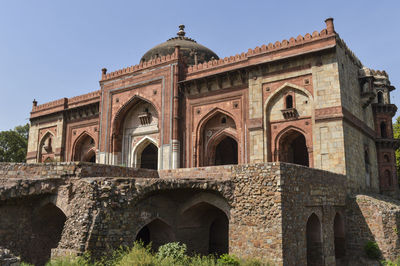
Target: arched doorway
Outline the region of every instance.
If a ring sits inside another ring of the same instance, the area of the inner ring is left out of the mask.
[[[140,241],[147,245],[151,242],[152,244],[152,249],[156,251],[162,245],[175,241],[175,235],[171,227],[166,223],[159,219],[156,219],[151,222],[142,228],[138,233],[136,237],[136,241]]]
[[[227,136],[221,140],[216,146],[215,148],[215,152],[214,165],[222,165],[237,164],[238,162],[238,148],[237,141],[232,138],[232,137]]]
[[[208,253],[210,254],[214,254],[221,255],[229,252],[228,248],[229,222],[226,216],[224,215],[220,215],[211,223],[209,231],[209,246]]]
[[[158,150],[156,146],[154,144],[150,143],[144,149],[141,154],[140,164],[140,168],[150,169],[154,169],[157,170],[158,160]]]
[[[29,247],[31,256],[31,260],[30,263],[37,265],[44,265],[50,258],[51,253],[51,249],[56,248],[61,238],[62,232],[66,221],[66,217],[64,213],[57,207],[53,203],[48,203],[39,209],[35,214],[32,223],[32,243]]]
[[[152,136],[152,138],[156,138],[156,134],[158,135],[159,131],[158,124],[158,111],[156,105],[139,96],[134,96],[119,109],[114,118],[110,143],[111,147],[110,148],[113,154],[112,157],[113,164],[121,164],[133,167],[140,167],[140,162],[137,161],[137,158],[131,157],[137,155],[132,152],[138,147],[134,147],[134,143],[136,143],[145,137]]]
[[[152,169],[157,170],[158,168],[158,148],[151,138],[147,137],[144,137],[139,141],[133,149],[132,162],[129,164],[133,167],[137,168]]]
[[[75,143],[74,148],[73,157],[73,161],[93,162],[97,162],[96,161],[95,142],[93,138],[89,135],[86,133],[84,133],[80,136],[79,136]]]
[[[306,140],[303,134],[298,131],[294,130],[290,130],[283,135],[279,140],[279,151],[278,153],[279,157],[279,161],[297,164],[305,166],[309,166],[309,155],[306,143]]]
[[[239,160],[239,149],[236,124],[232,117],[221,110],[215,110],[205,117],[203,122],[200,123],[198,131],[197,140],[198,146],[196,159],[198,160],[197,165],[200,166],[221,165],[232,164],[237,164]]]
[[[309,218],[307,222],[306,228],[307,256],[307,265],[311,266],[318,265],[323,265],[323,251],[321,233],[321,224],[316,214],[313,213]]]
[[[187,244],[189,253],[195,253],[207,255],[208,254],[215,254],[220,255],[229,252],[229,221],[225,212],[215,206],[205,202],[200,202],[191,207],[184,212],[178,229],[181,233],[182,241]]]
[[[346,251],[345,242],[345,231],[344,222],[343,218],[341,214],[337,213],[335,216],[334,221],[334,238],[335,252],[335,256],[336,260],[340,260],[344,258],[345,256],[345,249]]]
[[[53,134],[49,132],[47,132],[42,138],[39,144],[39,149],[38,162],[53,162],[54,160],[54,152],[53,143],[55,138]]]

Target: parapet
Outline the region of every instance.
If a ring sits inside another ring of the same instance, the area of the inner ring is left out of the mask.
[[[178,59],[178,54],[176,50],[173,54],[154,58],[148,61],[144,61],[140,62],[140,64],[132,66],[118,70],[108,73],[107,73],[105,68],[104,70],[103,68],[101,81],[103,81],[129,74],[149,68],[157,65],[161,65]]]
[[[86,105],[92,103],[99,102],[100,100],[101,91],[99,90],[71,98],[64,98],[53,101],[39,105],[35,104],[33,105],[31,113],[31,118],[58,112],[62,111],[66,109],[73,108]]]
[[[147,178],[158,178],[158,173],[154,170],[133,168],[83,162],[59,162],[55,163],[37,163],[33,164],[21,163],[0,163],[0,178],[21,179],[67,178],[76,177],[74,178],[97,177],[118,177]]]
[[[333,25],[333,20],[334,19],[330,18],[325,21],[327,26],[327,27],[319,32],[315,30],[312,34],[308,33],[303,36],[299,34],[296,38],[292,37],[289,40],[277,41],[274,43],[265,44],[260,47],[258,46],[252,50],[251,48],[245,53],[244,51],[243,53],[217,60],[213,60],[199,64],[191,66],[187,69],[187,73],[190,74],[202,71],[202,70],[214,68],[244,61],[252,57],[275,52],[287,49],[294,47],[299,46],[329,37],[336,35]]]

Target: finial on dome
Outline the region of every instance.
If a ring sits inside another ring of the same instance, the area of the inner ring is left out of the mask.
[[[181,24],[180,26],[179,24],[179,30],[177,34],[178,36],[183,37],[184,37],[186,33],[185,34],[185,30],[184,32],[185,25]]]

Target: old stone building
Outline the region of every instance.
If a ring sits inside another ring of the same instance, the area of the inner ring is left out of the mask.
[[[176,36],[149,50],[136,65],[109,73],[103,68],[98,91],[71,98],[65,98],[40,105],[33,101],[27,158],[28,164],[0,164],[0,210],[8,214],[0,217],[0,245],[30,261],[40,264],[53,255],[91,251],[100,253],[120,245],[129,245],[136,239],[152,242],[154,249],[165,242],[178,241],[187,243],[189,251],[206,254],[232,252],[242,256],[253,256],[282,265],[354,265],[362,263],[363,247],[368,240],[377,242],[385,258],[393,259],[400,255],[400,208],[394,151],[400,144],[393,138],[392,119],[397,109],[390,101],[390,93],[393,89],[386,72],[366,68],[349,49],[334,29],[333,19],[328,18],[324,29],[255,48],[234,56],[223,58],[186,36],[183,24]],[[22,229],[28,233],[23,236],[17,234]]]
[[[151,49],[142,57],[140,64],[109,73],[103,68],[100,83],[100,90],[72,98],[65,98],[40,105],[34,102],[31,114],[31,125],[27,162],[82,161],[155,169],[170,169],[228,164],[237,164],[282,161],[299,164],[347,175],[354,188],[393,193],[398,189],[395,167],[394,151],[398,142],[393,139],[391,119],[397,110],[396,106],[390,103],[390,92],[394,89],[384,71],[376,71],[366,68],[348,48],[335,31],[332,19],[326,19],[326,28],[321,31],[250,49],[245,53],[221,59],[212,51],[186,36],[183,24],[176,36]]]

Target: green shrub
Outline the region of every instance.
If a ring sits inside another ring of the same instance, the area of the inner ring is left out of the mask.
[[[389,260],[385,261],[381,261],[381,264],[385,266],[400,266],[400,257],[398,258],[394,261]]]
[[[367,256],[372,259],[379,259],[381,256],[381,252],[376,242],[372,241],[369,241],[365,244],[364,249],[365,251]]]
[[[146,246],[141,242],[135,242],[131,248],[125,247],[121,247],[103,256],[103,257],[94,261],[88,252],[79,257],[75,256],[69,256],[53,259],[46,264],[46,266],[120,266],[129,266],[133,265],[138,266],[240,266],[263,266],[272,265],[274,264],[265,263],[253,258],[239,259],[236,255],[223,254],[218,259],[213,255],[204,256],[202,255],[196,255],[190,256],[186,255],[187,249],[186,245],[175,242],[166,244],[160,247],[157,253],[152,252],[151,245]],[[393,266],[400,266],[400,265],[388,263],[383,265]],[[34,266],[27,264],[20,264],[23,266]]]
[[[181,244],[178,242],[172,242],[164,245],[160,246],[156,255],[156,257],[160,260],[167,258],[171,260],[176,263],[185,261],[187,258],[186,254],[187,248],[186,244]]]
[[[267,263],[268,264],[263,263],[257,259],[251,258],[247,258],[249,259],[245,259],[241,260],[240,265],[243,266],[257,266],[270,265]]]
[[[238,258],[234,255],[226,254],[224,254],[220,256],[220,257],[217,261],[219,265],[239,266],[240,264],[240,262]]]
[[[46,262],[46,266],[87,266],[91,265],[91,264],[87,257],[83,256],[79,257],[80,256],[64,256],[66,257],[61,257],[53,259],[47,263]]]
[[[108,262],[110,264],[104,264],[100,263],[99,265],[106,265],[127,266],[135,265],[140,266],[154,266],[159,265],[156,258],[151,252],[151,245],[145,247],[142,243],[135,242],[131,249],[127,249],[121,248],[118,255],[116,253],[114,259]]]
[[[204,256],[199,255],[195,255],[195,256],[190,257],[190,261],[188,265],[191,266],[217,266],[216,258],[212,255]]]

